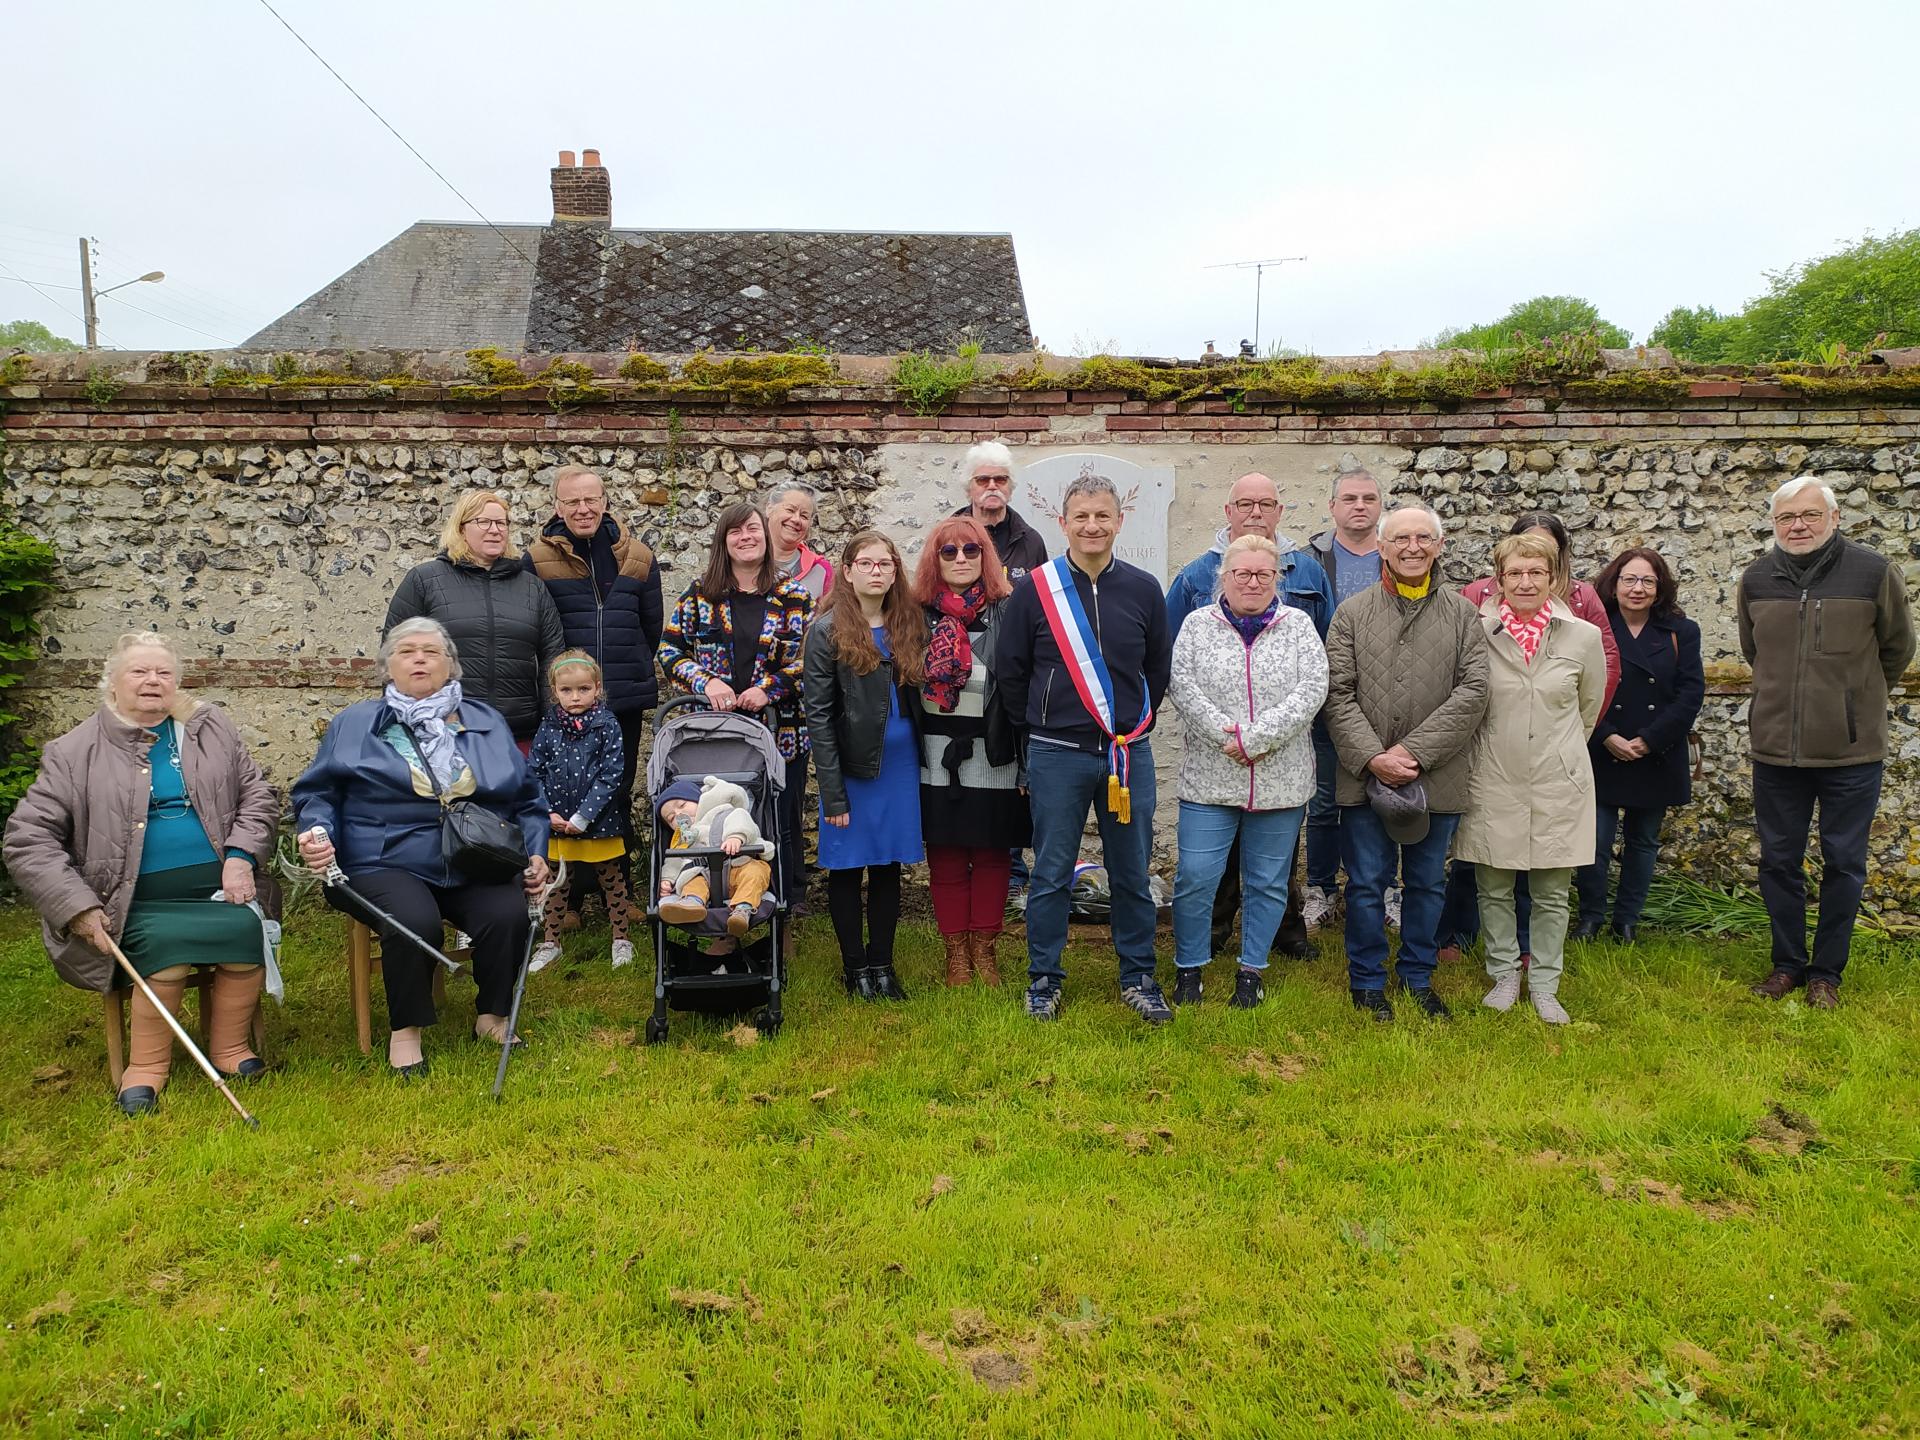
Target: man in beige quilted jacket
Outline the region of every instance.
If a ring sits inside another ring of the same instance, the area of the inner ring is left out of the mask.
[[[1448,1019],[1448,1009],[1431,987],[1444,894],[1446,850],[1467,804],[1469,748],[1488,706],[1488,647],[1474,607],[1434,576],[1445,533],[1438,514],[1423,505],[1404,505],[1380,520],[1381,584],[1346,601],[1336,609],[1327,640],[1329,687],[1324,716],[1338,756],[1335,800],[1341,808],[1341,850],[1348,877],[1345,939],[1352,1003],[1384,1023],[1394,1017],[1386,992],[1387,940],[1383,894],[1397,871],[1404,881],[1397,976],[1409,997],[1428,1018]]]

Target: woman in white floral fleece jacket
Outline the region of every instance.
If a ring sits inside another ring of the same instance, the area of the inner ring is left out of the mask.
[[[1173,901],[1178,1004],[1200,1000],[1202,969],[1210,958],[1211,908],[1233,840],[1241,838],[1243,900],[1240,962],[1233,1005],[1249,1009],[1263,998],[1262,971],[1286,905],[1292,855],[1316,777],[1309,727],[1327,695],[1328,670],[1325,650],[1310,617],[1281,603],[1277,596],[1278,552],[1272,541],[1249,535],[1232,541],[1221,561],[1217,601],[1188,616],[1174,642],[1170,696],[1185,718],[1178,833],[1179,861]]]

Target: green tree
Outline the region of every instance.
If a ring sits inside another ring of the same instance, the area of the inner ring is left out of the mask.
[[[1647,339],[1650,345],[1665,346],[1681,359],[1699,363],[1726,363],[1742,323],[1739,316],[1723,316],[1711,306],[1693,308],[1677,306],[1658,322]]]
[[[1514,305],[1502,318],[1473,327],[1444,329],[1429,343],[1431,347],[1491,350],[1510,348],[1518,344],[1516,333],[1530,341],[1593,332],[1605,348],[1624,348],[1632,345],[1631,333],[1601,317],[1595,305],[1577,296],[1540,296]]]
[[[1671,347],[1681,358],[1702,363],[1765,363],[1792,359],[1813,360],[1822,346],[1844,344],[1850,351],[1866,351],[1879,343],[1895,347],[1920,344],[1920,227],[1882,238],[1870,235],[1835,253],[1767,274],[1768,290],[1734,316],[1720,317],[1710,307],[1674,309],[1650,337]]]
[[[56,335],[40,322],[20,320],[0,324],[0,349],[17,348],[39,353],[76,351],[81,348],[77,343]]]

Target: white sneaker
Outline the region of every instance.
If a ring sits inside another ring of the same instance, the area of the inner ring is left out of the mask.
[[[1383,898],[1386,926],[1397,930],[1401,927],[1402,891],[1399,887],[1390,887],[1385,890]]]
[[[611,963],[613,968],[620,968],[632,963],[634,956],[634,944],[629,940],[622,939],[612,942],[611,953]]]
[[[1540,1020],[1551,1025],[1565,1025],[1570,1023],[1570,1016],[1558,1000],[1556,995],[1551,993],[1542,993],[1530,990],[1529,999]]]
[[[1331,899],[1321,887],[1311,885],[1304,888],[1302,906],[1304,922],[1309,932],[1317,931],[1331,915],[1334,907]]]
[[[467,932],[456,928],[453,935],[453,953],[470,952],[474,944],[471,937]]]
[[[1518,999],[1521,991],[1522,981],[1520,973],[1516,971],[1498,979],[1483,1000],[1482,1004],[1499,1012],[1507,1012]]]
[[[556,942],[543,942],[534,950],[529,963],[529,973],[538,973],[543,970],[561,955],[563,948]]]

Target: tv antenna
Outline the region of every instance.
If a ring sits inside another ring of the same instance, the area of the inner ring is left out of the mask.
[[[1259,346],[1261,315],[1261,295],[1264,270],[1288,263],[1303,262],[1308,258],[1304,255],[1237,262],[1224,262],[1207,266],[1202,268],[1230,268],[1238,270],[1254,269],[1256,274],[1256,296],[1253,343],[1257,355]]]

